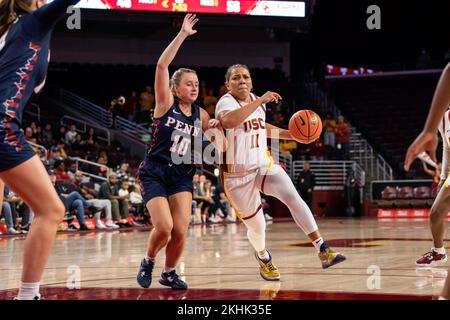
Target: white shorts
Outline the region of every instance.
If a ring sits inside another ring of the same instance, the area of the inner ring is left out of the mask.
[[[243,220],[249,219],[258,213],[262,208],[260,192],[264,192],[264,184],[268,173],[279,165],[273,165],[269,171],[267,168],[254,170],[248,172],[244,175],[241,173],[229,173],[223,172],[223,184],[225,193],[236,212],[237,217]]]

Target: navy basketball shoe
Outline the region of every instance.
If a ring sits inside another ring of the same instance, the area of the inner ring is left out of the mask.
[[[172,272],[167,273],[165,272],[161,273],[161,277],[159,281],[160,284],[170,287],[175,290],[184,290],[188,289],[188,287],[186,283],[180,279],[175,270],[170,271]]]
[[[152,280],[152,273],[154,266],[154,262],[150,260],[148,261],[144,258],[141,262],[139,271],[137,275],[137,281],[140,286],[144,288],[149,288]]]

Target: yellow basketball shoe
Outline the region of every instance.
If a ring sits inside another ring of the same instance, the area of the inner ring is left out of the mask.
[[[267,252],[269,256],[269,260],[267,261],[262,261],[259,257],[257,252],[255,252],[255,257],[258,262],[260,266],[260,274],[262,278],[268,281],[280,281],[280,274],[278,268],[273,264],[271,255],[270,254],[268,250]]]
[[[318,255],[320,260],[322,264],[322,268],[325,269],[338,263],[342,262],[346,260],[346,257],[339,253],[334,251],[325,244],[322,244],[321,250]]]

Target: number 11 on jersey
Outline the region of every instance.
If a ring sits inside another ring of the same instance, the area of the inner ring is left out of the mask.
[[[254,134],[250,136],[251,140],[251,146],[252,150],[254,148],[259,148],[259,134]]]

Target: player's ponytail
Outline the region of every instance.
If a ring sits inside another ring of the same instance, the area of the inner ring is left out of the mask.
[[[23,14],[29,13],[34,10],[32,10],[31,6],[34,0],[0,0],[0,38],[7,32],[12,24],[19,16]]]

